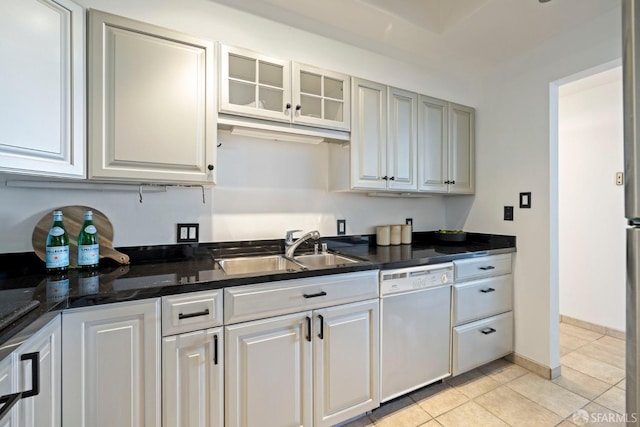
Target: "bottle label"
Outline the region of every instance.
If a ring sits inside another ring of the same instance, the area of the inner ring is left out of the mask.
[[[86,227],[85,226],[84,232],[88,234],[95,234],[97,231],[96,227],[94,225],[90,225]]]
[[[46,268],[54,268],[69,267],[69,246],[67,245],[65,246],[59,246],[47,247],[45,256]]]
[[[78,245],[78,266],[94,265],[99,263],[99,244],[94,244],[90,245]]]
[[[55,226],[50,229],[49,234],[56,237],[63,235],[65,232],[65,231],[62,227],[56,226]]]

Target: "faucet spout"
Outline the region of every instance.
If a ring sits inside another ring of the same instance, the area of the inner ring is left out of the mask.
[[[320,234],[317,230],[311,231],[298,238],[294,243],[293,238],[293,233],[300,231],[299,229],[294,231],[288,231],[286,235],[285,244],[285,257],[289,258],[293,258],[295,251],[301,244],[310,239],[317,240],[320,238]]]

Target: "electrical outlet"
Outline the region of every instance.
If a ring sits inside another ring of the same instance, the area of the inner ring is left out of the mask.
[[[624,185],[624,173],[622,172],[617,172],[616,175],[616,185],[620,186]]]
[[[512,206],[504,206],[504,220],[507,221],[513,221],[514,219],[514,207]]]
[[[405,220],[405,224],[413,226],[411,225],[413,225],[413,221],[412,218],[406,218]]]
[[[190,223],[188,224],[177,224],[177,243],[190,243],[199,241],[199,223]]]
[[[337,235],[345,235],[346,233],[346,220],[344,219],[338,219],[337,222]]]

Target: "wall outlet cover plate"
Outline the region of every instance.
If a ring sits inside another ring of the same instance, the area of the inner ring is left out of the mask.
[[[193,243],[199,241],[199,223],[178,223],[177,226],[177,243]]]
[[[512,206],[504,206],[504,220],[507,221],[513,221],[514,219],[514,207]]]

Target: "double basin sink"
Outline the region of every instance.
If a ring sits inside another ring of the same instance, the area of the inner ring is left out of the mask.
[[[222,270],[228,275],[249,274],[261,273],[265,274],[289,271],[298,271],[310,269],[330,267],[360,262],[359,260],[355,260],[344,256],[332,253],[320,253],[316,254],[299,255],[292,258],[288,258],[282,255],[277,255],[255,256],[220,259],[217,261]]]

